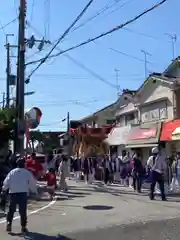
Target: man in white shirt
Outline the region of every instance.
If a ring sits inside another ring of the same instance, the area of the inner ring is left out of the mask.
[[[27,227],[26,229],[27,221],[27,196],[29,192],[30,191],[36,194],[37,194],[37,191],[36,182],[33,176],[29,171],[25,169],[25,164],[24,160],[18,160],[17,163],[17,168],[16,168],[9,172],[9,173],[4,181],[3,186],[3,188],[2,188],[4,192],[8,190],[9,190],[10,197],[10,201],[9,210],[7,214],[7,226],[6,228],[7,232],[11,232],[11,228],[14,214],[16,210],[16,207],[18,204],[20,217],[21,218],[21,222],[22,232],[27,232]]]
[[[152,156],[150,156],[147,162],[147,166],[150,168],[151,172],[151,180],[150,197],[151,200],[154,200],[154,192],[156,183],[158,183],[160,188],[161,195],[162,201],[165,201],[166,199],[164,187],[164,174],[167,167],[167,165],[164,157],[160,155],[158,147],[154,147],[152,150]]]

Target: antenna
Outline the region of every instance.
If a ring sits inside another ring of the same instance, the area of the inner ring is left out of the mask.
[[[119,87],[120,89],[119,80],[119,74],[120,70],[118,69],[114,69],[114,70],[116,74],[116,86],[117,94],[117,98],[119,98],[119,89],[120,91]]]
[[[172,53],[173,57],[172,62],[175,58],[175,44],[177,40],[177,36],[178,35],[174,34],[165,33],[165,35],[169,37],[171,39],[172,49]]]
[[[141,50],[141,51],[144,55],[144,60],[145,66],[144,64],[145,70],[145,78],[149,77],[148,76],[148,72],[147,63],[147,56],[153,56],[151,54],[144,50]]]

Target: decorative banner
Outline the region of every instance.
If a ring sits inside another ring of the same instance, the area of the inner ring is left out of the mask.
[[[42,113],[40,109],[36,107],[31,108],[29,111],[28,110],[25,114],[25,118],[27,122],[28,120],[28,125],[29,129],[33,129],[37,128],[40,123],[41,117],[42,117]]]

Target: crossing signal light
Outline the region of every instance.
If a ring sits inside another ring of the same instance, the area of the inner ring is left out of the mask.
[[[39,44],[38,49],[40,51],[42,51],[44,46],[45,40],[44,42],[44,37]]]
[[[35,38],[33,34],[30,39],[29,38],[27,43],[29,48],[32,49],[35,44]]]

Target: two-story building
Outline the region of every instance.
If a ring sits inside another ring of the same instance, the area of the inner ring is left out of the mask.
[[[91,115],[88,116],[80,120],[79,121],[83,124],[81,125],[85,125],[89,127],[93,127],[98,128],[102,127],[106,125],[113,124],[115,121],[115,116],[116,102],[107,106],[100,110],[99,110]]]
[[[169,156],[170,155],[171,155],[178,151],[179,153],[180,151],[180,57],[177,57],[168,67],[163,73],[166,77],[167,76],[173,80],[172,90],[173,104],[173,113],[174,117],[173,120],[164,122],[162,126],[162,130],[160,140],[166,142],[166,147]]]
[[[124,148],[131,150],[135,150],[140,152],[143,159],[147,159],[151,151],[152,147],[160,145],[169,154],[171,151],[170,146],[167,142],[167,134],[164,134],[166,128],[167,133],[168,123],[172,125],[173,120],[173,130],[175,130],[180,121],[179,120],[175,122],[174,119],[180,119],[180,89],[178,77],[180,76],[179,58],[177,58],[168,68],[163,74],[155,73],[151,74],[144,82],[136,92],[132,95],[125,93],[120,97],[116,112],[117,125],[111,132],[107,140],[110,145],[116,146],[119,155]]]
[[[133,91],[126,89],[119,98],[116,104],[115,119],[116,117],[116,125],[112,130],[109,135],[106,141],[110,147],[111,153],[115,152],[119,155],[123,154],[122,153],[122,150],[124,150],[127,143],[127,137],[130,130],[132,124],[137,124],[138,122],[138,110],[133,101],[133,98],[136,92],[137,91]]]

